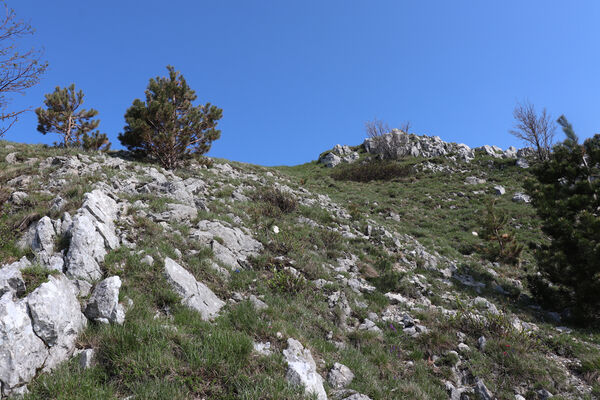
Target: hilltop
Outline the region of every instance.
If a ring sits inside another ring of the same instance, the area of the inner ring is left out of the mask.
[[[368,139],[359,146],[337,146],[321,154],[317,160],[299,166],[270,168],[218,159],[193,161],[173,172],[129,158],[127,152],[95,153],[0,141],[0,388],[4,395],[24,395],[26,399],[341,399],[347,400],[386,399],[594,399],[600,392],[600,334],[565,325],[566,310],[546,309],[535,302],[527,286],[527,275],[536,272],[532,249],[545,240],[523,185],[528,176],[530,150],[487,146],[474,149],[433,137],[394,132],[381,143]],[[506,232],[524,247],[521,254],[512,261],[491,258],[491,244],[481,236],[491,200],[495,211],[508,216]],[[377,155],[392,148],[400,162],[378,163]]]

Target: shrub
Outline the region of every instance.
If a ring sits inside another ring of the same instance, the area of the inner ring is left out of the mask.
[[[280,211],[284,213],[291,213],[295,211],[297,207],[298,202],[292,194],[282,191],[277,188],[265,188],[256,191],[253,196],[254,200],[259,200],[267,203],[275,207]]]
[[[157,77],[150,80],[146,93],[146,102],[136,99],[125,115],[126,125],[123,132],[118,136],[121,143],[130,151],[139,156],[157,159],[164,168],[171,169],[178,167],[184,160],[194,156],[200,156],[208,152],[213,141],[220,137],[220,130],[216,129],[217,123],[222,117],[222,110],[208,103],[194,107],[192,103],[197,97],[195,93],[188,85],[184,77],[171,66],[167,66],[169,77]]]
[[[524,246],[518,242],[513,232],[507,228],[508,216],[500,211],[495,206],[495,201],[493,198],[488,204],[482,220],[483,228],[481,232],[481,238],[487,241],[487,245],[482,249],[486,256],[493,261],[499,260],[511,264],[515,264],[519,263],[521,254],[523,250]]]
[[[306,279],[300,275],[295,275],[290,271],[286,269],[280,270],[273,269],[272,274],[272,278],[267,281],[268,286],[272,289],[279,292],[286,293],[298,293],[306,287]]]
[[[404,178],[412,175],[414,171],[411,165],[404,165],[394,161],[380,160],[377,160],[366,163],[357,163],[340,165],[333,170],[331,175],[333,179],[340,181],[368,182],[378,180],[387,181],[398,178]]]

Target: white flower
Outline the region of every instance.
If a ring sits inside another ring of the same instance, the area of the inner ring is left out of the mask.
[[[478,233],[474,231],[473,230],[472,235],[477,237],[478,235]]]
[[[280,231],[278,226],[273,226],[273,228],[272,228],[274,233],[276,234],[280,233],[278,232]]]

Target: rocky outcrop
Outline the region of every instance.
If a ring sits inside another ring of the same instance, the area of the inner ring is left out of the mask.
[[[246,266],[248,256],[257,256],[263,248],[262,244],[256,240],[250,235],[239,228],[226,226],[224,222],[202,220],[198,223],[197,228],[190,232],[190,238],[199,241],[212,249],[216,259],[220,261],[233,270]]]
[[[49,275],[49,281],[43,284],[27,297],[27,303],[32,321],[34,331],[38,337],[42,339],[49,348],[49,354],[44,366],[45,371],[53,368],[72,354],[75,347],[77,336],[87,325],[87,320],[81,312],[81,308],[76,295],[77,291],[63,274],[56,276]]]
[[[98,283],[95,288],[85,310],[85,315],[90,319],[104,324],[112,323],[123,324],[125,317],[124,307],[119,302],[119,290],[121,286],[121,279],[117,276],[112,276]]]
[[[77,336],[85,328],[87,321],[81,312],[75,290],[69,280],[63,274],[49,277],[48,282],[44,283],[25,298],[16,301],[13,292],[5,292],[0,300],[0,379],[3,396],[23,390],[23,386],[36,376],[37,370],[49,371],[73,354]]]
[[[65,273],[72,278],[94,281],[100,279],[103,274],[99,263],[103,261],[108,249],[116,249],[119,245],[119,240],[115,234],[114,221],[117,215],[118,209],[116,202],[102,191],[95,190],[85,195],[83,206],[73,218],[73,222],[67,233],[71,239],[70,246],[66,258],[66,264]]]
[[[182,304],[199,312],[205,321],[211,320],[217,316],[220,309],[226,304],[216,296],[207,286],[195,280],[194,276],[173,260],[167,257],[165,261],[164,273],[167,280],[171,286],[182,299]]]
[[[338,389],[344,388],[350,384],[354,378],[354,374],[348,367],[344,365],[339,363],[335,363],[333,367],[328,374],[327,378],[328,382],[333,388]]]
[[[334,167],[342,163],[351,163],[357,161],[360,157],[358,152],[354,151],[348,146],[344,145],[344,146],[338,144],[330,151],[325,153],[320,157],[319,162],[329,168]]]
[[[396,129],[389,133],[376,137],[366,139],[363,144],[367,152],[385,158],[400,159],[408,156],[429,158],[443,156],[451,156],[464,161],[469,161],[474,158],[474,151],[468,145],[445,142],[438,136],[431,137],[426,135],[420,136],[413,134],[408,134]]]
[[[316,364],[309,349],[305,349],[303,345],[297,340],[291,338],[287,340],[288,346],[283,352],[284,358],[288,365],[288,368],[286,377],[289,382],[294,385],[304,386],[306,395],[316,395],[318,400],[327,400],[327,395],[323,386],[323,378],[317,373]]]

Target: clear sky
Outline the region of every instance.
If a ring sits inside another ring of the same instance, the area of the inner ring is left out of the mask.
[[[512,124],[512,110],[517,101],[527,99],[557,116],[565,113],[582,139],[600,131],[600,1],[510,0],[497,1],[311,0],[113,0],[93,1],[71,0],[7,0],[19,17],[30,22],[37,32],[27,45],[43,46],[50,66],[39,85],[13,100],[11,107],[41,107],[44,94],[74,82],[87,95],[84,106],[99,109],[100,127],[118,148],[117,136],[124,126],[123,114],[135,98],[142,98],[150,77],[166,75],[166,65],[171,64],[183,74],[198,96],[198,102],[210,102],[224,109],[221,139],[215,142],[209,155],[264,165],[294,165],[316,159],[319,153],[338,143],[354,145],[364,141],[364,122],[377,117],[394,127],[409,119],[415,132],[475,146],[492,143],[505,148],[519,143],[508,132]],[[9,141],[53,143],[58,135],[43,136],[36,131],[36,114],[28,113],[4,137]]]

